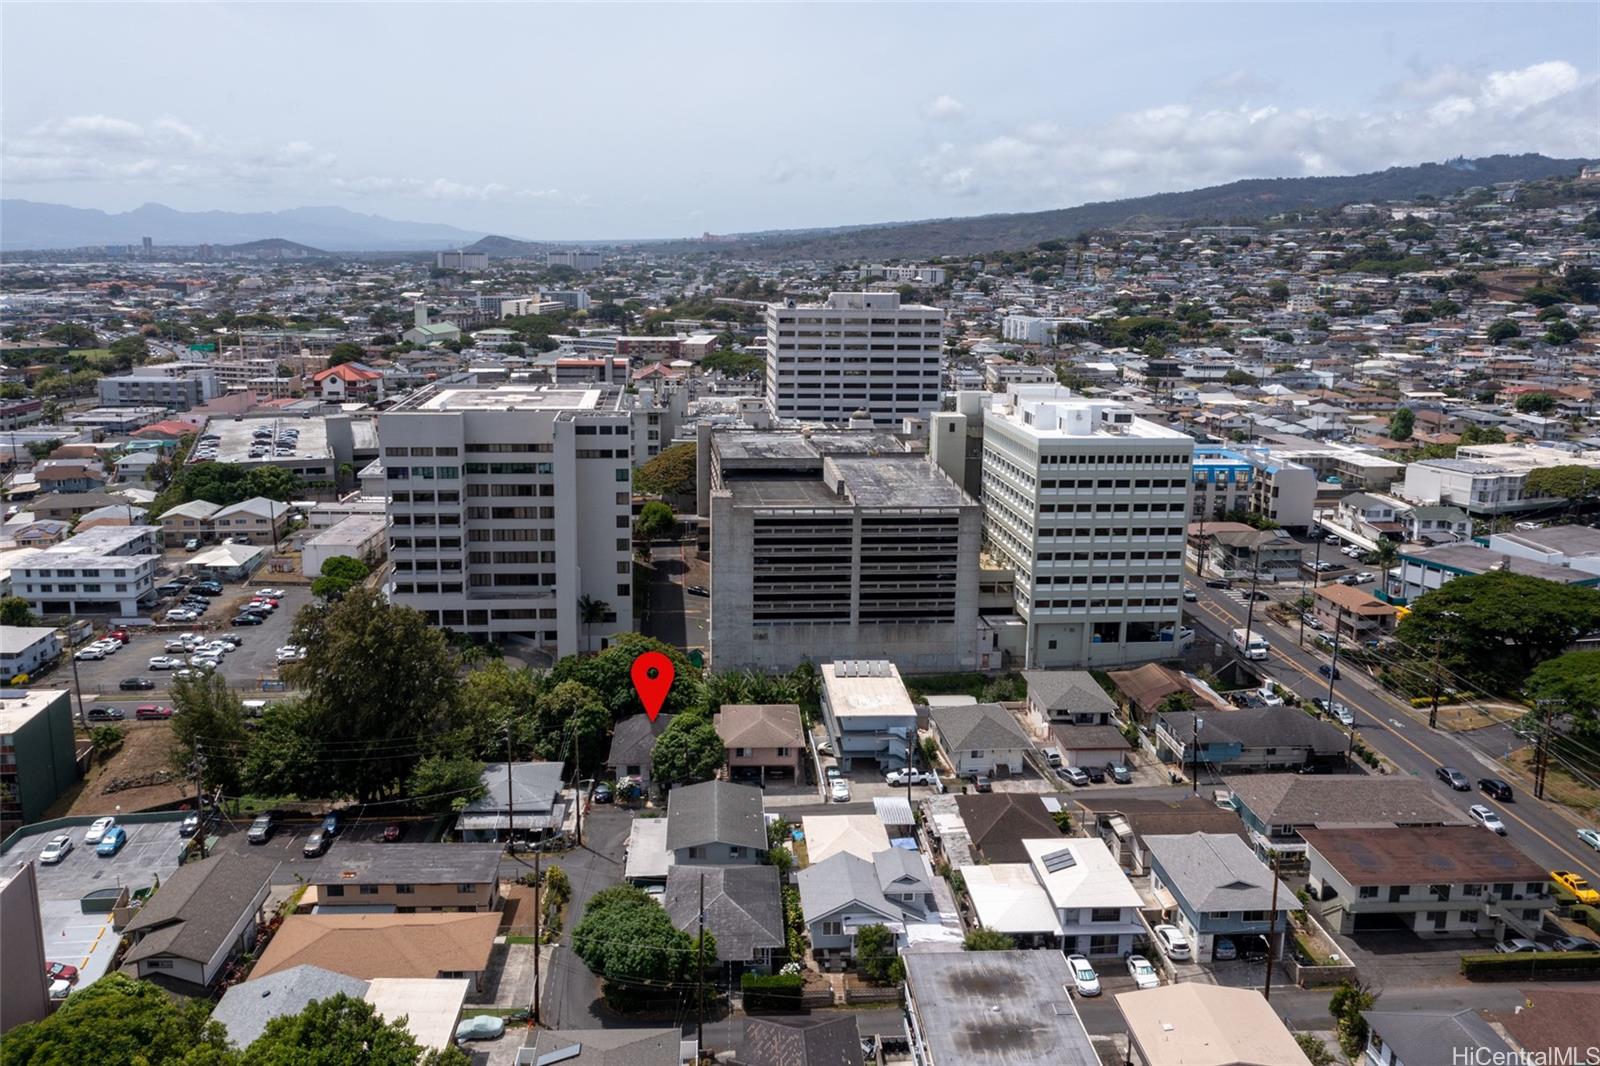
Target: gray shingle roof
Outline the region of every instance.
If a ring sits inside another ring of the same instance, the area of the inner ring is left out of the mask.
[[[1236,742],[1246,749],[1269,747],[1290,748],[1309,747],[1315,754],[1332,755],[1345,751],[1348,740],[1343,732],[1328,722],[1314,719],[1299,710],[1268,707],[1209,712],[1200,714],[1202,722],[1200,737],[1202,746]],[[1193,736],[1194,712],[1171,712],[1160,716],[1171,736],[1186,742]]]
[[[549,812],[561,785],[561,776],[564,764],[560,761],[511,763],[513,800],[520,824],[521,816],[533,812]],[[463,809],[468,813],[491,812],[505,812],[507,797],[507,768],[505,763],[488,763],[479,778],[485,789],[485,794]]]
[[[204,963],[210,961],[224,945],[243,914],[252,908],[278,863],[272,857],[247,853],[221,853],[209,859],[183,865],[145,903],[124,930],[127,935],[139,938],[125,956],[128,963],[159,955],[168,955]]]
[[[1369,1025],[1391,1049],[1397,1060],[1408,1063],[1473,1061],[1472,1054],[1479,1048],[1487,1048],[1499,1054],[1483,1061],[1513,1061],[1511,1047],[1489,1024],[1468,1007],[1457,1011],[1363,1011]]]
[[[1235,798],[1265,823],[1302,826],[1405,825],[1469,825],[1466,817],[1437,799],[1430,782],[1418,778],[1400,777],[1320,776],[1276,773],[1230,776],[1223,781]]]
[[[1152,835],[1143,837],[1145,846],[1167,875],[1164,880],[1197,911],[1208,912],[1271,909],[1273,896],[1271,871],[1257,859],[1250,847],[1238,835],[1193,833],[1184,835]],[[1277,896],[1279,909],[1300,909],[1291,890],[1280,883]]]
[[[929,717],[951,751],[980,750],[984,751],[1028,748],[1031,743],[1009,711],[995,704],[935,706],[929,707]]]
[[[710,781],[673,789],[669,795],[667,848],[672,851],[715,843],[743,846],[762,851],[768,849],[761,790],[753,786],[720,781]]]
[[[272,1019],[280,1016],[296,1014],[311,1002],[323,1000],[341,992],[355,998],[363,998],[369,982],[310,965],[301,965],[236,985],[228,989],[211,1014],[211,1019],[222,1024],[227,1031],[229,1041],[242,1049],[258,1038]]]
[[[663,903],[675,926],[693,935],[698,923],[701,881],[704,877],[705,925],[714,935],[719,960],[748,962],[756,960],[761,949],[782,949],[786,942],[777,867],[761,865],[757,866],[675,866],[669,871]]]
[[[1030,695],[1045,711],[1060,710],[1088,713],[1110,713],[1116,710],[1115,704],[1087,671],[1053,671],[1032,670],[1022,672]]]
[[[885,916],[886,920],[900,920],[904,914],[899,907],[885,898],[874,864],[847,852],[839,852],[821,862],[801,870],[797,877],[804,919],[810,924],[850,904],[860,904]]]
[[[502,848],[500,844],[446,843],[383,844],[342,841],[302,875],[310,884],[417,884],[486,883],[497,878]]]
[[[548,1030],[530,1030],[529,1043],[518,1051],[516,1066],[531,1066],[541,1057],[563,1049],[576,1048],[576,1053],[560,1060],[562,1066],[681,1066],[681,1033],[676,1029],[614,1029]]]
[[[607,766],[636,765],[645,765],[649,764],[656,741],[675,716],[663,713],[652,723],[648,715],[640,714],[623,719],[616,724],[607,761]]]
[[[863,1058],[857,1021],[853,1014],[837,1017],[749,1018],[745,1030],[744,1039],[735,1060],[748,1066],[862,1066]]]

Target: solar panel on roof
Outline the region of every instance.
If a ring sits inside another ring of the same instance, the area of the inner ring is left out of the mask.
[[[1076,866],[1076,857],[1070,849],[1063,849],[1044,855],[1041,861],[1047,872],[1052,873]]]

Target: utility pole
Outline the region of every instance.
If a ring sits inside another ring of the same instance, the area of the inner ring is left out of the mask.
[[[200,859],[207,858],[206,852],[205,837],[207,826],[203,808],[204,801],[203,790],[203,777],[205,761],[202,745],[197,741],[195,747],[195,755],[192,764],[195,782],[195,811],[200,820],[195,837],[199,846]]]
[[[1248,649],[1251,636],[1254,608],[1256,601],[1259,576],[1260,550],[1259,540],[1254,549],[1254,559],[1249,602],[1247,606],[1246,631],[1245,643]]]
[[[1195,710],[1193,720],[1192,738],[1191,745],[1192,750],[1191,759],[1191,774],[1192,792],[1193,796],[1198,796],[1198,771],[1199,755],[1198,736],[1204,722]]]
[[[581,793],[583,782],[579,757],[578,732],[575,720],[573,726],[573,755],[576,813],[576,824],[575,828],[577,844],[581,847],[583,842],[582,827],[582,818],[584,803],[587,796]]]
[[[1335,631],[1332,655],[1328,676],[1329,681],[1327,702],[1328,706],[1328,713],[1332,716],[1334,708],[1334,687],[1338,672],[1337,668],[1339,651],[1342,634],[1342,625],[1344,608],[1341,603],[1337,608],[1335,620]],[[1347,771],[1349,759],[1353,753],[1353,746],[1355,730],[1352,725],[1349,731],[1349,742],[1347,746]]]
[[[71,657],[74,692],[77,700],[79,721],[84,729],[88,730],[88,723],[83,705],[81,686],[78,673],[76,653],[69,646],[68,653]]]
[[[505,726],[506,746],[507,801],[508,820],[507,833],[507,850],[514,855],[514,791],[512,751],[512,727],[509,720]]]
[[[704,872],[699,875],[699,895],[696,978],[697,1002],[696,1037],[696,1055],[701,1058],[703,1046],[704,995],[703,985],[704,973]]]
[[[1550,706],[1561,701],[1551,700],[1539,700],[1536,704],[1540,718],[1535,749],[1534,778],[1534,790],[1535,798],[1543,799],[1550,751],[1551,715]]]
[[[1277,926],[1278,918],[1277,904],[1279,879],[1279,854],[1274,851],[1272,865],[1273,884],[1272,889],[1269,934],[1267,940],[1267,956],[1263,992],[1264,999],[1270,1000],[1273,967],[1275,963],[1278,932]]]
[[[1432,662],[1432,688],[1430,713],[1428,722],[1430,729],[1436,729],[1438,712],[1441,695],[1440,661],[1441,655],[1441,637],[1435,635]]]
[[[1315,607],[1315,600],[1316,592],[1320,590],[1320,553],[1323,541],[1320,535],[1315,538],[1315,556],[1312,577],[1307,583],[1311,608],[1302,609],[1297,644],[1303,648],[1306,625],[1306,614]],[[1316,528],[1314,521],[1312,527]]]

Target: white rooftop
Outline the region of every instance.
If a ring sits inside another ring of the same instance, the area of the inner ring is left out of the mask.
[[[453,1045],[457,1020],[470,985],[467,979],[375,978],[370,981],[364,998],[387,1022],[406,1018],[406,1028],[422,1048],[442,1050]]]
[[[1060,926],[1049,896],[1028,864],[1016,863],[961,866],[960,871],[980,925],[1006,934],[1059,933]]]
[[[492,388],[463,387],[442,389],[426,399],[415,409],[430,411],[499,410],[573,410],[586,411],[599,409],[604,390],[592,388],[583,388],[509,385]]]
[[[829,707],[836,718],[848,718],[854,716],[915,716],[915,708],[894,663],[886,661],[867,661],[850,660],[824,664],[821,668],[823,687]]]
[[[1143,905],[1142,897],[1134,888],[1103,841],[1098,838],[1050,838],[1022,840],[1035,874],[1056,907],[1072,909],[1102,907],[1137,908]]]
[[[57,700],[66,694],[65,689],[0,690],[0,735],[10,736]]]

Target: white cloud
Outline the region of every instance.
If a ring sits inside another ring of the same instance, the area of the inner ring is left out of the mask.
[[[1551,61],[1530,66],[1521,70],[1506,72],[1493,72],[1487,78],[1482,94],[1487,104],[1505,106],[1515,111],[1520,111],[1555,98],[1576,88],[1580,81],[1579,73],[1573,65],[1564,61]]]
[[[949,120],[961,118],[968,113],[968,106],[953,96],[946,94],[941,94],[925,105],[924,112],[927,117],[938,120]]]

